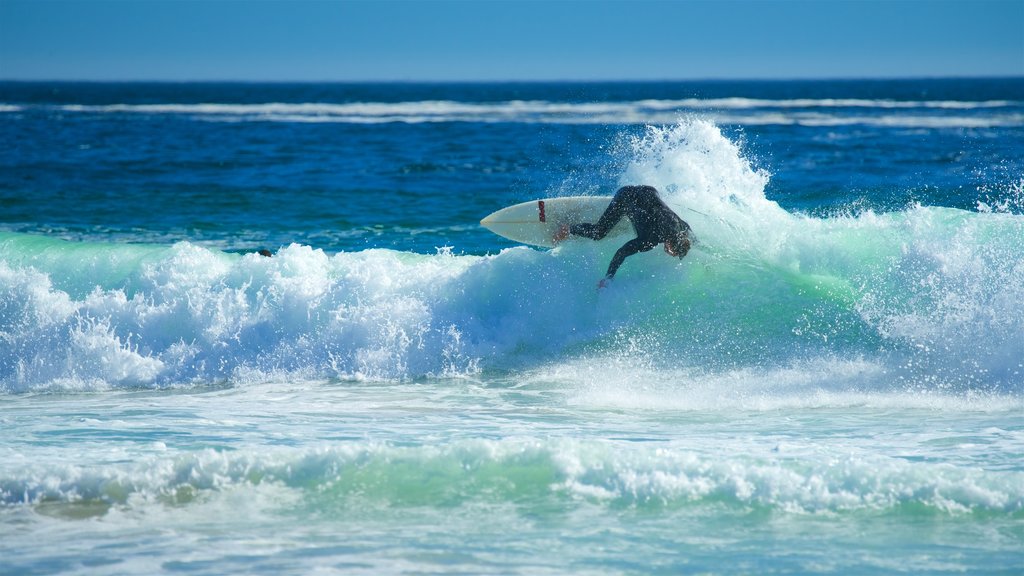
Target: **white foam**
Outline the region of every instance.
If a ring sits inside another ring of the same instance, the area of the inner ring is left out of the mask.
[[[699,367],[669,368],[653,365],[649,357],[635,352],[616,357],[594,357],[558,363],[529,373],[522,378],[522,386],[564,389],[570,405],[586,409],[621,410],[661,413],[667,412],[734,413],[738,411],[775,412],[782,410],[859,409],[923,410],[954,413],[975,412],[1010,413],[1024,411],[1024,398],[1011,394],[995,394],[951,390],[902,389],[893,383],[894,372],[884,359],[820,359],[797,361],[785,366],[758,367],[712,370]]]
[[[277,501],[294,501],[326,491],[335,499],[400,508],[423,501],[471,502],[480,499],[491,501],[503,494],[515,501],[520,493],[547,499],[564,496],[599,504],[661,505],[710,501],[742,506],[765,506],[788,513],[890,510],[903,506],[925,506],[943,514],[975,512],[1018,513],[1024,510],[1024,472],[999,472],[880,456],[843,445],[842,449],[808,446],[804,453],[775,454],[729,445],[728,449],[665,443],[654,446],[564,439],[513,438],[501,440],[462,440],[440,446],[389,446],[384,444],[343,442],[316,448],[262,448],[146,456],[133,463],[119,462],[98,466],[33,462],[14,456],[0,474],[0,503],[37,505],[44,502],[96,502],[142,509],[165,503],[197,506],[231,495],[236,488],[278,487]]]

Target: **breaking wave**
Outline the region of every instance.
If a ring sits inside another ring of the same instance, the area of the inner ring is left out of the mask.
[[[456,255],[447,248],[430,255],[378,249],[332,254],[304,245],[283,246],[273,258],[227,253],[188,243],[149,245],[73,242],[16,233],[0,233],[0,388],[8,392],[164,386],[264,378],[283,373],[316,378],[395,380],[532,369],[578,361],[638,357],[654,372],[699,374],[776,373],[798,366],[862,366],[870,387],[1022,394],[1024,385],[1024,216],[992,209],[976,212],[916,205],[903,211],[819,218],[787,212],[764,196],[768,175],[752,168],[737,146],[709,121],[691,120],[666,128],[653,128],[624,146],[621,182],[654,184],[695,230],[700,243],[682,263],[654,251],[630,258],[609,290],[593,289],[616,245],[575,240],[549,252],[520,247],[485,256]],[[828,382],[830,368],[815,368],[809,378]]]

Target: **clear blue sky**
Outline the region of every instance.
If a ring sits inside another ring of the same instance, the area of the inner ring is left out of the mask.
[[[0,79],[171,80],[540,80],[879,77],[1024,75],[1024,0],[900,1],[845,0],[608,2],[604,1],[320,1],[0,0]]]

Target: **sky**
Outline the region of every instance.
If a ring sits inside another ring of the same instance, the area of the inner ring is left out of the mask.
[[[0,0],[0,80],[470,81],[866,78],[971,76],[1024,76],[1024,0],[837,0],[521,1],[163,0]]]

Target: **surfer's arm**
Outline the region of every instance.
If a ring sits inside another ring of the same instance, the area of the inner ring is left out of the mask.
[[[640,237],[632,239],[617,250],[610,263],[606,274],[605,279],[609,280],[613,278],[618,269],[626,258],[637,253],[649,251],[656,245],[650,241]]]

